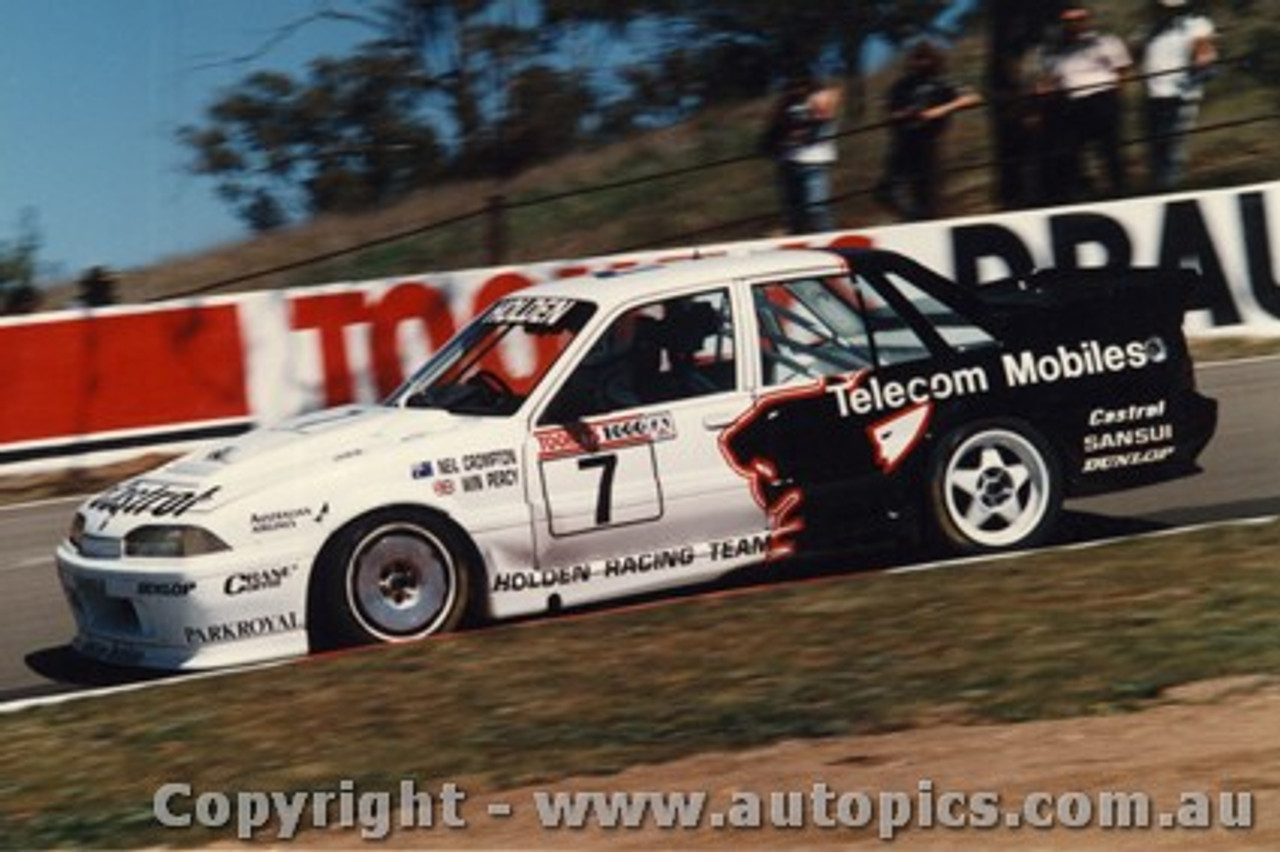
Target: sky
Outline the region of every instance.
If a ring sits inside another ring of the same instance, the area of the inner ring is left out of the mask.
[[[318,5],[312,0],[0,0],[0,243],[14,242],[24,210],[34,211],[40,239],[41,281],[66,280],[97,264],[125,270],[243,237],[248,233],[215,195],[212,181],[185,172],[189,154],[174,136],[182,124],[202,123],[203,110],[226,88],[256,69],[300,72],[317,56],[347,53],[370,34],[352,23],[317,22],[301,28],[279,44],[270,44],[282,27],[307,17]],[[248,64],[231,61],[270,46],[265,55]]]
[[[291,30],[325,4],[319,0],[0,0],[0,243],[11,244],[20,236],[23,212],[34,214],[40,240],[40,280],[45,283],[77,277],[89,266],[132,269],[250,236],[215,193],[213,181],[186,172],[191,153],[175,139],[178,127],[203,123],[203,111],[225,90],[253,71],[267,69],[299,75],[318,56],[346,54],[371,34],[356,24],[322,20]],[[953,12],[969,9],[975,0],[955,0]],[[263,54],[247,63],[234,60],[257,53]]]

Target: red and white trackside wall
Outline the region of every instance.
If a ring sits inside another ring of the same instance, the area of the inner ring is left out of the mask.
[[[902,251],[963,284],[978,284],[1038,267],[1183,266],[1202,271],[1212,307],[1188,316],[1188,333],[1280,336],[1280,291],[1275,257],[1280,246],[1280,181],[1246,187],[791,238],[720,244],[626,255],[545,262],[527,266],[434,273],[315,287],[0,319],[0,473],[65,464],[218,438],[319,407],[380,399],[479,310],[497,298],[534,283],[594,271],[752,251],[774,246],[872,245]]]

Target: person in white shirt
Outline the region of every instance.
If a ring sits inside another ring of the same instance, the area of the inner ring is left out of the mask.
[[[783,94],[772,113],[760,144],[777,162],[779,188],[790,233],[801,234],[834,230],[837,225],[830,209],[831,187],[830,172],[837,159],[836,134],[842,93],[839,87],[824,83],[805,65],[790,72]]]
[[[1113,195],[1122,195],[1126,189],[1126,168],[1121,152],[1122,105],[1120,91],[1124,73],[1132,66],[1131,56],[1123,40],[1114,35],[1102,33],[1093,28],[1090,10],[1080,5],[1070,5],[1061,13],[1062,41],[1045,54],[1045,87],[1052,95],[1051,103],[1058,114],[1052,119],[1050,131],[1058,149],[1054,161],[1060,172],[1056,177],[1059,182],[1058,201],[1076,201],[1088,195],[1082,158],[1086,146],[1095,146],[1102,161]]]
[[[1188,0],[1155,0],[1156,22],[1142,45],[1142,68],[1146,91],[1145,109],[1149,144],[1149,168],[1152,184],[1158,190],[1171,190],[1180,182],[1187,159],[1187,135],[1194,126],[1203,97],[1204,83],[1219,53],[1214,42],[1215,28],[1209,17],[1192,12]]]

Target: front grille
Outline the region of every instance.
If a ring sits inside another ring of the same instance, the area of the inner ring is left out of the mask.
[[[97,632],[126,636],[138,636],[141,632],[141,624],[133,604],[129,600],[108,596],[105,581],[91,578],[76,578],[68,590],[72,605],[88,627]]]

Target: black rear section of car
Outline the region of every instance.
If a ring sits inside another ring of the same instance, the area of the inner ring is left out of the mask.
[[[845,420],[842,428],[890,429],[896,416],[915,408],[927,408],[927,431],[898,464],[887,469],[859,478],[835,475],[840,465],[819,463],[804,491],[815,498],[807,507],[807,522],[841,506],[868,503],[881,509],[872,515],[905,521],[959,519],[948,543],[962,550],[990,549],[1003,539],[978,522],[962,528],[984,511],[970,508],[974,498],[999,502],[999,489],[983,490],[989,477],[1019,480],[1038,470],[1040,498],[1050,504],[1045,525],[1024,523],[1025,533],[1011,547],[1035,543],[1051,523],[1055,500],[1143,486],[1199,472],[1197,459],[1217,428],[1217,403],[1197,392],[1192,361],[1182,326],[1187,311],[1205,306],[1199,274],[1189,270],[1160,268],[1048,270],[973,287],[962,286],[897,253],[872,250],[841,252],[851,271],[880,302],[865,309],[871,336],[884,331],[879,315],[892,309],[909,321],[932,351],[931,358],[878,363],[857,379],[858,390],[848,400],[867,412],[866,418]],[[982,330],[987,336],[936,326],[944,312],[932,306],[929,317],[909,305],[911,288],[951,306],[945,322]],[[823,491],[844,492],[840,501],[820,499]],[[797,459],[804,450],[782,454]],[[933,322],[935,334],[922,327]]]
[[[1149,366],[1137,372],[1107,373],[1028,394],[1035,420],[1048,434],[1062,457],[1066,496],[1078,496],[1144,485],[1198,472],[1196,460],[1216,428],[1217,403],[1199,394],[1182,324],[1186,312],[1204,306],[1199,276],[1192,270],[1147,268],[1122,270],[1102,269],[1040,271],[1024,279],[1012,279],[981,286],[975,294],[990,326],[1008,350],[1023,347],[1064,357],[1139,343],[1148,349]]]

